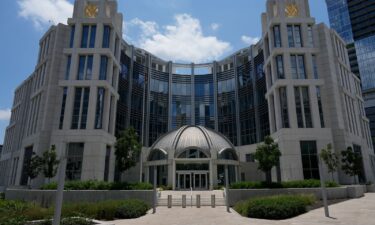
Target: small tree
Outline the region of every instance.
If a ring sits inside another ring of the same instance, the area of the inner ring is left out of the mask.
[[[48,182],[50,182],[50,179],[54,177],[56,175],[58,167],[59,161],[57,158],[56,148],[55,145],[52,145],[50,150],[47,151],[43,153],[42,160],[43,164],[42,169],[43,167],[43,173],[46,178],[48,178]]]
[[[348,147],[347,149],[341,152],[342,156],[342,170],[348,175],[354,178],[354,183],[357,183],[356,178],[361,172],[361,165],[362,157],[358,154],[355,153],[351,147]]]
[[[31,184],[31,181],[37,177],[40,173],[42,168],[43,162],[42,158],[37,155],[36,156],[34,152],[33,155],[33,157],[31,159],[27,169],[27,173]]]
[[[334,172],[336,172],[339,166],[339,158],[337,154],[333,152],[331,144],[328,144],[326,149],[322,149],[320,153],[320,157],[324,162],[326,165],[328,169],[328,172],[331,173],[332,181],[334,181]]]
[[[138,160],[141,150],[142,147],[138,140],[138,136],[134,128],[131,127],[120,133],[120,135],[115,145],[116,165],[120,173],[125,171],[135,166]]]
[[[266,173],[266,179],[268,183],[272,183],[271,171],[273,167],[278,165],[281,154],[281,152],[279,149],[278,144],[274,142],[273,138],[269,136],[268,135],[265,139],[264,144],[259,145],[256,150],[255,154],[253,154],[255,159],[258,161],[259,165],[258,164],[258,169]]]

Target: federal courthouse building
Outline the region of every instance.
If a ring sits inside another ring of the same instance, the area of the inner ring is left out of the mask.
[[[265,175],[257,170],[257,164],[251,155],[267,135],[271,135],[278,144],[282,153],[279,166],[272,171],[273,181],[281,181],[319,178],[318,155],[320,150],[331,144],[338,154],[350,146],[363,157],[360,182],[374,181],[374,153],[369,128],[369,122],[365,115],[360,81],[351,71],[344,40],[334,31],[323,24],[316,24],[310,13],[308,0],[267,0],[266,12],[262,14],[262,39],[256,44],[242,49],[223,59],[204,64],[183,64],[166,61],[144,50],[128,44],[122,39],[123,17],[117,10],[117,2],[113,0],[76,0],[73,15],[65,25],[52,26],[41,39],[39,57],[35,70],[15,91],[11,120],[7,129],[0,164],[0,187],[23,186],[29,183],[26,169],[33,153],[40,155],[54,144],[60,156],[67,153],[67,162],[66,180],[99,180],[152,181],[156,168],[157,184],[170,185],[175,189],[211,189],[224,183],[224,166],[228,166],[230,182],[264,180]],[[141,157],[138,165],[120,176],[115,168],[115,150],[116,134],[129,127],[134,127],[143,146]],[[340,170],[333,175],[336,181],[345,184],[354,181]],[[44,183],[44,178],[40,177],[31,183],[36,187]]]

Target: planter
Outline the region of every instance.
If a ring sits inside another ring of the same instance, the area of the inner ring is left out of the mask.
[[[375,193],[375,184],[369,184],[371,185],[366,185],[367,192],[370,193]]]

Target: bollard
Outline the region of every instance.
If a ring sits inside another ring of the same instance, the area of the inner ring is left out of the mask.
[[[168,208],[171,208],[172,206],[172,195],[168,195]]]
[[[201,198],[201,197],[202,196],[198,195],[197,194],[196,199],[197,208],[200,208],[201,204],[201,200],[200,202]]]
[[[215,195],[211,195],[211,207],[214,208],[215,208],[216,203],[215,200]]]
[[[186,208],[186,195],[182,195],[182,208]]]

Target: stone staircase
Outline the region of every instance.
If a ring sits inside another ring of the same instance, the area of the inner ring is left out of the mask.
[[[182,207],[182,200],[184,194],[186,197],[186,207],[197,207],[197,196],[200,195],[200,203],[201,207],[211,207],[211,196],[215,194],[215,207],[218,206],[225,206],[225,203],[224,192],[220,190],[217,190],[213,191],[192,191],[194,192],[188,191],[162,191],[158,193],[158,204],[156,204],[160,207],[167,207],[168,205],[168,195],[172,195],[172,207]]]

